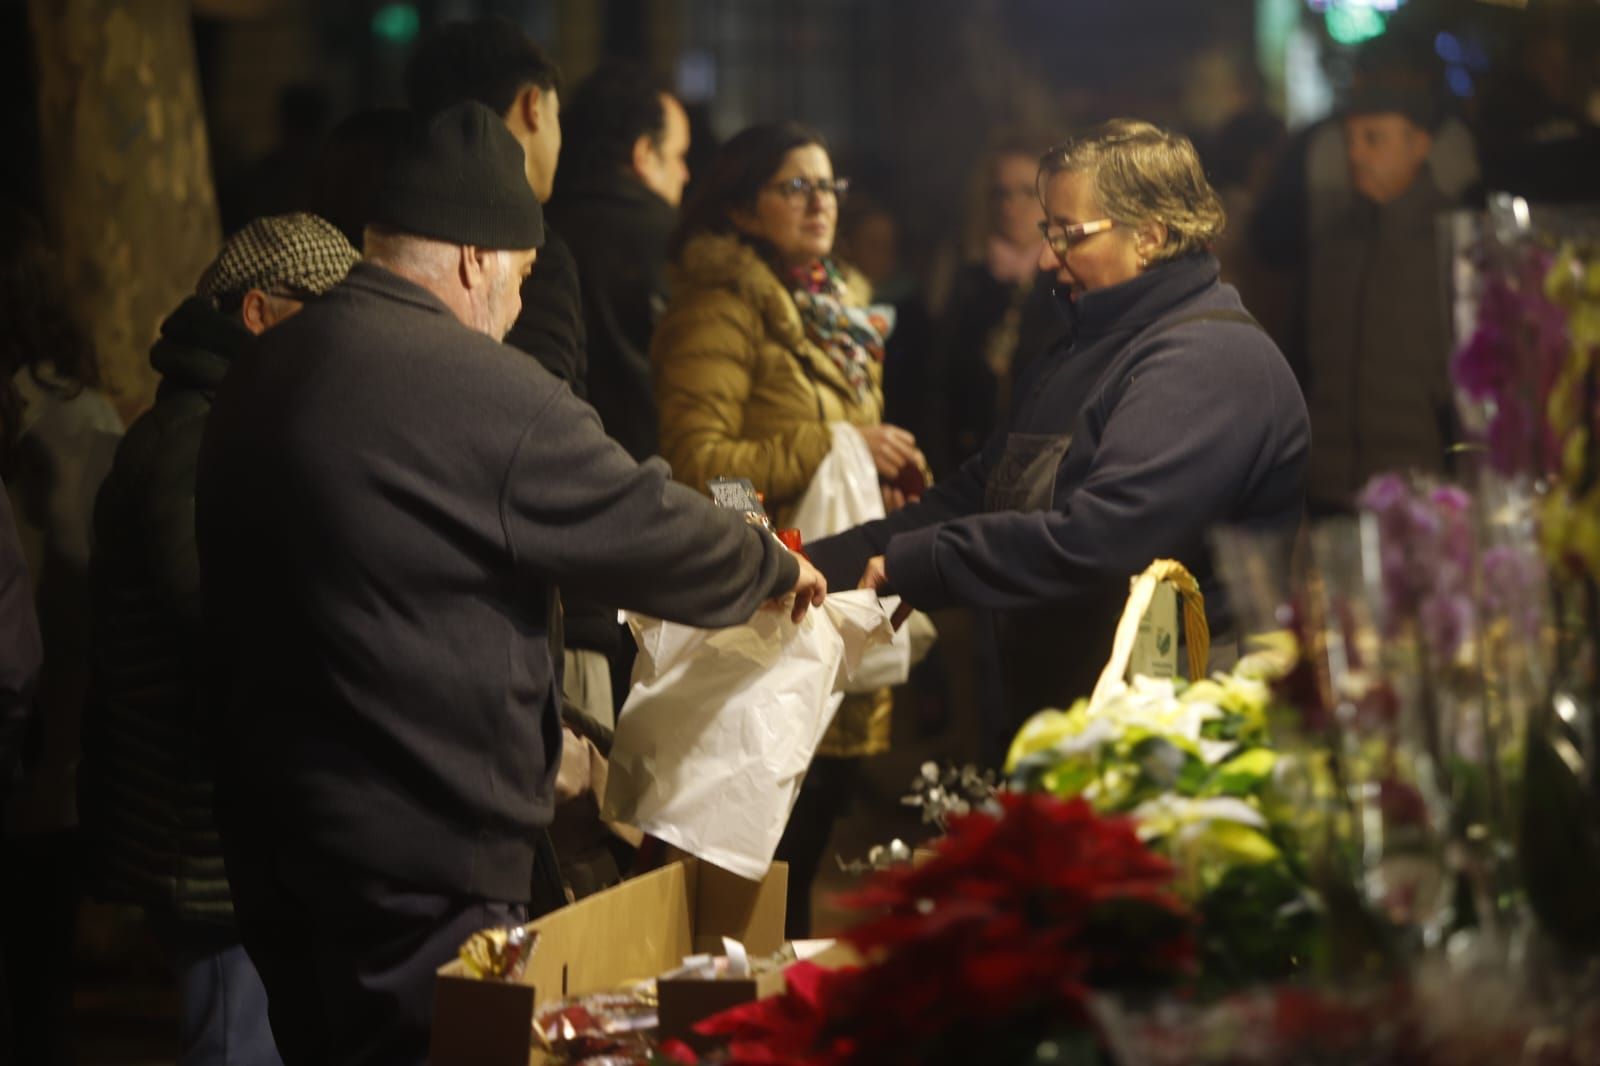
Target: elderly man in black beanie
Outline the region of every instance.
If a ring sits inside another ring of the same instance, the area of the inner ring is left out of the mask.
[[[475,929],[524,920],[538,832],[549,820],[560,743],[559,676],[547,643],[556,581],[662,617],[709,627],[741,622],[765,602],[794,592],[796,617],[826,593],[820,575],[769,536],[673,482],[661,460],[638,464],[604,434],[594,412],[535,362],[498,343],[518,312],[518,289],[544,235],[540,208],[523,176],[521,150],[497,114],[468,102],[422,120],[381,187],[366,260],[324,298],[272,331],[231,370],[214,407],[201,458],[198,525],[207,611],[225,666],[218,810],[242,936],[267,988],[274,1034],[286,1063],[421,1063],[426,1056],[433,973]]]

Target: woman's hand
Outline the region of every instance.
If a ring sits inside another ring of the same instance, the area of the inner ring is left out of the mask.
[[[870,426],[856,426],[857,430],[865,440],[872,455],[878,472],[885,478],[892,480],[909,464],[922,465],[924,457],[916,445],[915,437],[908,431],[893,425],[881,424]]]
[[[886,515],[892,514],[906,505],[907,499],[904,493],[893,484],[883,483],[879,485]]]
[[[888,584],[885,556],[879,555],[869,559],[857,587],[866,590],[880,590]],[[898,630],[912,612],[913,608],[902,599],[891,618],[893,629]]]

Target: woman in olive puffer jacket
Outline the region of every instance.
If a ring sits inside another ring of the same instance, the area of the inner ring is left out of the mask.
[[[889,323],[882,310],[868,307],[865,282],[830,259],[843,179],[835,179],[825,145],[818,134],[792,122],[748,128],[723,146],[691,197],[673,241],[669,305],[653,336],[651,348],[663,452],[678,480],[704,491],[713,477],[745,477],[752,481],[777,525],[785,525],[832,445],[833,423],[847,423],[860,431],[875,459],[890,510],[905,502],[892,483],[907,469],[925,465],[910,432],[883,423],[882,354]],[[890,700],[888,690],[845,700],[818,752],[777,855],[790,863],[790,935],[807,935],[810,883],[835,818],[848,804],[860,758],[888,747]]]

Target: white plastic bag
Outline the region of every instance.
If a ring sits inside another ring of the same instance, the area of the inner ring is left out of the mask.
[[[792,522],[807,543],[886,517],[876,466],[864,436],[850,423],[836,422],[831,425],[832,443],[829,451],[817,469],[794,511]]]
[[[795,510],[792,522],[807,543],[886,517],[876,466],[864,436],[852,425],[841,421],[831,424],[832,440],[830,451],[819,466]],[[937,632],[928,616],[915,611],[888,644],[870,648],[860,670],[841,681],[840,692],[863,693],[903,684],[937,638]],[[883,601],[891,614],[899,604],[899,598],[892,597]]]
[[[873,592],[853,591],[831,595],[796,627],[785,610],[763,609],[744,625],[711,631],[632,615],[628,619],[639,647],[632,687],[616,728],[602,813],[606,819],[630,824],[704,860],[754,881],[765,876],[808,767],[839,703],[834,693],[839,677],[856,671],[867,648],[891,641],[889,617]]]

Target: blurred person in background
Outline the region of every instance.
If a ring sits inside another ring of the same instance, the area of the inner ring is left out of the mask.
[[[562,145],[560,70],[521,26],[502,16],[444,23],[422,38],[403,75],[407,98],[412,109],[425,115],[467,100],[481,103],[500,115],[524,152],[526,181],[542,205],[552,198]],[[505,341],[531,355],[584,399],[586,391],[586,345],[577,267],[569,246],[548,226],[546,241],[521,293],[522,311]]]
[[[33,698],[42,652],[32,588],[8,496],[0,490],[0,820],[4,817],[5,806],[22,753],[22,741],[33,710]],[[10,1048],[9,999],[4,990],[4,943],[0,940],[0,1024],[0,1048]]]
[[[1309,270],[1313,235],[1334,232],[1362,200],[1353,182],[1343,113],[1337,113],[1292,135],[1258,198],[1249,226],[1248,240],[1264,268],[1282,272],[1290,281],[1291,296],[1282,326],[1269,317],[1262,325],[1283,330],[1273,335],[1304,387],[1309,387],[1309,305],[1313,291]],[[1407,92],[1423,97],[1433,96],[1431,37],[1420,45],[1412,35],[1394,32],[1368,43],[1355,55],[1345,99],[1369,86],[1408,86]],[[1475,138],[1461,117],[1434,112],[1428,124],[1431,141],[1427,162],[1431,180],[1449,201],[1460,200],[1479,185],[1481,175]]]
[[[1089,693],[1108,655],[1131,578],[1159,557],[1181,560],[1202,584],[1219,664],[1227,661],[1233,629],[1205,542],[1214,525],[1292,532],[1300,523],[1309,434],[1303,399],[1282,354],[1243,308],[1209,250],[1226,219],[1189,140],[1141,121],[1119,118],[1045,153],[1036,184],[1046,218],[1040,268],[1050,271],[1072,334],[1028,370],[1011,417],[981,451],[917,502],[882,520],[808,546],[819,566],[836,580],[899,595],[912,607],[975,606],[999,611],[1011,730],[1041,707],[1064,707]]]
[[[640,462],[658,453],[659,440],[648,352],[653,326],[665,307],[667,246],[688,177],[689,123],[683,107],[659,79],[638,65],[615,61],[603,65],[574,90],[563,110],[562,163],[547,218],[570,244],[580,283],[587,353],[586,393],[608,434]],[[591,783],[558,805],[550,832],[569,892],[576,898],[619,881],[629,851],[598,817],[597,774],[602,774],[616,713],[627,694],[634,653],[633,639],[618,625],[616,606],[565,595],[565,634],[570,656],[564,683],[570,714],[562,772],[571,781]],[[603,656],[609,672],[583,669]]]
[[[1257,205],[1288,139],[1283,120],[1266,109],[1253,109],[1234,115],[1210,138],[1208,151],[1204,153],[1207,171],[1226,213],[1228,225],[1213,249],[1220,263],[1222,280],[1236,287],[1242,301],[1272,337],[1280,337],[1291,327],[1293,278],[1263,261],[1249,238]]]
[[[837,243],[837,257],[860,272],[870,287],[874,301],[894,308],[894,327],[886,342],[883,369],[884,421],[907,428],[921,439],[929,404],[930,368],[934,331],[919,280],[906,266],[902,252],[900,222],[887,204],[855,187],[841,206]]]
[[[0,481],[0,824],[4,820],[7,801],[22,754],[23,741],[34,710],[34,693],[43,654],[32,590],[9,500]],[[9,923],[0,926],[0,1061],[23,1062],[13,1003],[12,980],[31,982],[38,980],[33,961],[23,951],[27,940],[16,946],[11,945]],[[0,872],[0,882],[26,874],[12,866],[9,872]],[[30,1018],[27,1028],[35,1031],[36,1023]],[[12,862],[9,848],[5,848],[7,864]],[[5,895],[11,895],[9,884],[4,886]]]
[[[1343,209],[1320,218],[1308,235],[1305,351],[1307,403],[1312,421],[1313,443],[1307,494],[1314,514],[1332,514],[1351,511],[1357,491],[1373,475],[1384,470],[1411,469],[1437,473],[1446,471],[1454,436],[1452,394],[1448,373],[1449,339],[1436,222],[1453,203],[1435,180],[1428,163],[1436,114],[1431,94],[1408,78],[1369,80],[1346,98],[1341,110],[1351,184],[1356,194]]]
[[[974,172],[956,265],[946,282],[936,279],[931,288],[937,325],[931,368],[931,400],[926,444],[936,475],[950,474],[985,442],[1010,408],[1014,369],[1024,312],[1035,284],[1042,244],[1037,226],[1043,217],[1034,185],[1039,154],[1048,141],[1022,133],[1005,137],[985,155]]]
[[[1015,131],[1001,137],[971,172],[957,261],[932,283],[937,320],[929,363],[924,438],[937,477],[952,476],[966,459],[979,450],[1009,412],[1015,380],[1030,357],[1042,354],[1048,340],[1060,331],[1060,319],[1049,296],[1050,282],[1037,266],[1043,244],[1037,226],[1044,217],[1035,186],[1040,151],[1050,142],[1047,136]],[[977,712],[979,751],[962,756],[993,763],[1003,751],[1006,740],[994,723],[1003,718],[999,653],[993,617],[986,611],[945,610],[937,618],[943,638],[936,654],[947,672],[946,691],[971,691]]]
[[[397,106],[360,110],[341,121],[330,131],[310,169],[302,208],[335,225],[353,247],[360,249],[376,191],[391,156],[407,127],[409,112]]]
[[[476,101],[501,116],[524,152],[526,180],[542,206],[552,199],[563,146],[560,71],[533,39],[515,23],[499,15],[441,25],[424,38],[405,69],[407,98],[414,109],[424,115],[464,101]],[[554,225],[546,225],[544,243],[520,294],[522,309],[504,342],[530,355],[581,398],[588,399],[588,342],[578,266],[573,251]],[[563,698],[570,710],[602,726],[615,719],[609,656],[617,647],[617,627],[596,616],[596,608],[580,606],[577,628],[568,632],[564,615],[559,616],[555,643],[561,647]]]
[[[18,209],[6,209],[0,220],[0,391],[4,397],[4,427],[9,443],[0,466],[32,579],[45,655],[37,689],[37,711],[24,738],[20,776],[7,803],[0,871],[0,910],[17,1044],[15,1062],[50,1064],[69,1056],[72,953],[80,895],[75,777],[80,753],[80,725],[87,690],[90,610],[88,576],[94,498],[122,433],[122,422],[106,394],[100,390],[92,340],[67,303],[58,260],[41,225]]]
[[[93,698],[84,720],[84,759],[79,785],[90,889],[100,898],[142,906],[176,973],[180,999],[179,1066],[272,1065],[280,1061],[268,1026],[266,992],[239,940],[212,804],[214,783],[212,711],[202,696],[208,673],[195,528],[195,477],[201,440],[213,398],[230,364],[260,335],[292,316],[341,281],[360,256],[330,222],[300,213],[254,220],[227,241],[199,280],[195,292],[167,317],[149,360],[162,379],[154,405],[129,428],[99,494],[95,509]]]
[[[1570,5],[1545,5],[1526,12],[1511,43],[1510,61],[1495,68],[1485,86],[1477,122],[1482,136],[1486,188],[1493,192],[1511,192],[1537,201],[1592,202],[1600,193],[1600,116],[1591,105],[1594,91],[1600,88],[1600,72],[1595,61],[1600,44],[1600,13]]]
[[[689,176],[685,158],[691,142],[685,110],[659,79],[635,65],[614,61],[598,69],[575,90],[563,113],[564,141],[556,194],[549,206],[550,221],[565,235],[578,264],[588,344],[588,397],[610,435],[640,461],[658,453],[659,442],[648,352],[653,327],[665,307],[667,247]]]
[[[894,483],[908,470],[921,470],[923,459],[911,432],[882,422],[884,332],[876,317],[868,314],[866,282],[832,258],[840,195],[847,183],[836,175],[821,135],[795,122],[751,126],[723,145],[695,187],[672,240],[671,299],[651,343],[663,451],[676,479],[705,493],[714,477],[750,478],[776,523],[783,527],[832,447],[833,423],[855,426],[873,456],[890,510],[905,502]],[[809,935],[811,886],[834,822],[849,804],[859,773],[859,759],[888,748],[891,699],[887,691],[847,698],[818,750],[776,855],[790,865],[788,932],[792,938]]]
[[[282,87],[277,96],[277,145],[262,157],[242,167],[221,182],[217,193],[224,234],[232,234],[252,220],[297,209],[305,200],[307,185],[318,157],[331,110],[328,93],[320,84],[298,83]]]
[[[883,369],[884,421],[906,428],[924,440],[927,414],[932,404],[931,352],[934,346],[934,326],[918,276],[906,266],[902,250],[900,222],[885,203],[855,186],[841,208],[837,242],[837,258],[858,270],[870,285],[874,300],[894,308],[894,327],[886,342]],[[933,743],[934,748],[907,757],[934,757],[965,762],[973,758],[970,739],[950,733],[950,725],[972,701],[969,695],[970,669],[952,678],[946,655],[962,656],[967,648],[969,626],[964,619],[940,618],[936,624],[940,636],[923,661],[914,665],[907,683],[894,691],[897,742],[912,738]],[[881,776],[869,775],[868,787],[889,783],[878,789],[890,803],[898,803],[903,786],[903,766],[897,761],[880,766]]]

